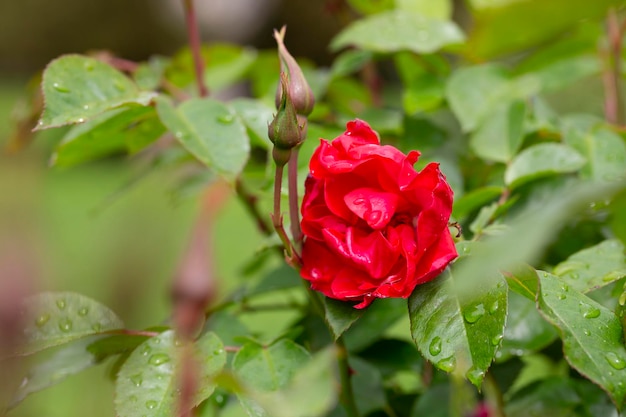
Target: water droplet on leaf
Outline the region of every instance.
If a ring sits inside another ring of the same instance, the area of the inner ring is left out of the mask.
[[[58,83],[53,83],[53,85],[52,85],[55,90],[62,93],[69,93],[70,91],[70,90],[63,86]]]
[[[126,86],[119,81],[115,81],[114,84],[115,88],[120,92],[122,92],[126,91]]]
[[[580,310],[584,318],[595,318],[599,317],[601,313],[599,309],[591,305],[581,302],[580,305]]]
[[[484,379],[485,372],[479,369],[472,367],[467,371],[466,376],[469,381],[473,384],[477,386],[481,384],[483,377]]]
[[[618,300],[619,303],[621,307],[622,306],[626,305],[626,292],[623,292],[620,296]]]
[[[57,300],[56,303],[57,307],[61,310],[64,310],[66,307],[66,302],[63,300]]]
[[[59,329],[64,332],[67,332],[71,331],[73,324],[71,320],[67,319],[63,319],[59,321]]]
[[[605,358],[611,367],[612,367],[617,370],[621,370],[625,368],[626,368],[626,360],[616,354],[612,352],[608,352],[605,356]]]
[[[42,314],[35,320],[35,324],[37,327],[41,327],[45,325],[49,320],[50,319],[50,315],[48,314]]]
[[[131,376],[130,379],[133,384],[138,387],[141,386],[141,385],[143,381],[142,376],[141,374],[138,374]]]
[[[88,313],[88,309],[86,308],[82,308],[78,311],[78,315],[80,316],[84,316],[83,317],[87,315]]]
[[[466,321],[471,324],[475,323],[483,317],[485,312],[484,304],[480,303],[476,305],[471,306],[465,311],[463,315]]]
[[[151,410],[157,407],[158,403],[156,401],[150,400],[151,401],[147,401],[145,405],[147,406],[145,407]]]
[[[451,372],[455,369],[456,365],[456,361],[454,357],[450,355],[450,357],[445,358],[436,363],[436,366],[440,369],[446,372]]]
[[[503,339],[503,335],[495,335],[491,340],[491,344],[494,346],[498,346],[502,339]]]
[[[431,355],[436,356],[441,352],[442,348],[442,341],[440,337],[439,336],[435,336],[432,340],[429,346],[429,351]]]
[[[149,360],[149,364],[157,366],[161,365],[170,361],[170,357],[166,354],[161,353],[159,354],[155,354],[151,356]]]
[[[494,314],[498,311],[499,307],[499,304],[497,300],[496,300],[489,306],[488,310],[490,314]]]
[[[101,330],[101,324],[99,323],[95,323],[90,327],[96,332],[100,332]]]
[[[218,116],[217,121],[223,124],[228,124],[232,123],[234,119],[233,115],[229,114],[225,114],[227,115],[222,115]]]
[[[565,294],[558,294],[557,297],[560,300],[565,300],[567,298]]]

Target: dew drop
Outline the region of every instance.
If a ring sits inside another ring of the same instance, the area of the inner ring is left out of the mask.
[[[170,361],[170,357],[166,354],[160,353],[161,354],[156,354],[152,355],[149,359],[149,364],[157,366],[161,365]]]
[[[626,360],[625,360],[616,354],[612,352],[608,352],[605,356],[605,358],[611,367],[612,367],[617,370],[621,370],[625,368],[626,368]]]
[[[586,336],[590,336],[591,334],[592,333],[588,330],[586,328],[583,332]]]
[[[84,110],[89,110],[90,108],[91,107],[87,104],[86,103],[83,107]]]
[[[114,84],[115,88],[120,92],[122,92],[126,91],[126,86],[119,81],[115,81]]]
[[[489,306],[488,310],[490,314],[494,314],[498,311],[499,307],[499,304],[497,300],[496,300]]]
[[[382,212],[377,210],[373,210],[375,211],[371,211],[370,213],[366,215],[366,221],[371,224],[374,223],[374,224],[378,222],[380,219],[382,215]]]
[[[179,131],[178,131],[174,133],[175,137],[179,139],[183,138],[183,132]]]
[[[152,350],[149,346],[145,345],[147,346],[144,346],[142,352],[141,352],[143,356],[147,356],[151,351]]]
[[[494,346],[498,346],[502,340],[503,339],[503,335],[495,335],[491,340],[491,344]]]
[[[132,402],[137,402],[138,399],[136,395],[132,395],[129,397],[129,401]]]
[[[354,206],[355,205],[361,205],[365,203],[365,198],[358,198],[353,201]]]
[[[88,71],[92,71],[94,69],[94,65],[93,62],[89,61],[88,61],[84,63],[84,68]]]
[[[84,123],[85,121],[85,119],[83,118],[79,118],[75,121],[77,121],[77,123]]]
[[[141,385],[143,381],[142,376],[141,374],[137,374],[130,377],[131,382],[137,387],[141,386]]]
[[[561,286],[562,291],[564,292],[568,292],[569,290],[569,286],[567,284],[563,283]]]
[[[571,275],[570,273],[570,278],[572,279],[576,279],[575,280],[579,278],[579,274],[577,273],[572,273]]]
[[[218,349],[214,351],[213,350],[213,354],[214,356],[218,356],[220,355],[224,352],[223,349]]]
[[[147,409],[151,410],[157,407],[158,403],[156,401],[150,400],[145,403]]]
[[[222,124],[228,124],[232,123],[234,119],[233,115],[229,114],[225,114],[227,115],[222,115],[218,116],[217,120]]]
[[[485,372],[479,369],[472,367],[467,371],[466,376],[469,381],[478,387],[481,383],[483,378],[484,378]]]
[[[450,355],[450,357],[445,358],[436,363],[436,366],[440,369],[446,372],[451,372],[455,369],[456,365],[456,361],[454,357]]]
[[[66,332],[67,332],[71,331],[73,324],[71,320],[67,319],[63,319],[59,321],[59,325],[58,326],[61,331]]]
[[[96,332],[100,332],[101,330],[101,324],[99,323],[95,323],[90,327]]]
[[[429,351],[431,355],[435,356],[439,355],[442,349],[442,341],[440,337],[439,336],[435,336],[430,343],[429,347]]]
[[[70,91],[69,89],[55,82],[53,85],[52,85],[55,90],[62,93],[69,93]]]
[[[580,305],[580,310],[584,318],[588,318],[590,319],[599,317],[601,313],[599,309],[591,305],[581,302]]]
[[[63,300],[57,300],[56,303],[57,307],[61,310],[64,310],[66,307],[66,302]]]
[[[475,323],[483,317],[485,312],[484,304],[480,303],[470,307],[463,314],[464,318],[467,322],[471,324]]]
[[[86,308],[82,308],[78,310],[78,314],[79,316],[83,316],[83,317],[87,315],[88,313],[88,309]]]
[[[557,297],[560,300],[565,300],[567,298],[565,294],[558,294]]]
[[[42,327],[49,321],[50,317],[50,315],[48,314],[41,314],[35,321],[35,325],[38,327]]]
[[[626,292],[623,292],[620,296],[618,300],[619,303],[621,307],[622,306],[626,305]]]

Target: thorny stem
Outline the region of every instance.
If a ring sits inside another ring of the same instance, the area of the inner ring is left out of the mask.
[[[188,35],[189,43],[194,63],[194,67],[199,95],[205,98],[208,94],[208,90],[204,80],[204,63],[201,56],[201,45],[198,25],[193,4],[193,0],[183,0],[183,3],[185,11],[185,17]]]
[[[611,9],[606,21],[607,29],[607,36],[608,44],[604,52],[605,70],[603,74],[603,81],[605,93],[605,118],[609,123],[621,125],[624,123],[623,116],[623,101],[620,93],[621,55],[623,27],[621,27],[616,11]]]
[[[294,245],[298,248],[302,241],[302,232],[300,226],[300,222],[298,202],[298,181],[297,177],[298,171],[298,156],[299,148],[297,147],[292,150],[290,159],[288,163],[288,176],[289,204],[290,224]]]

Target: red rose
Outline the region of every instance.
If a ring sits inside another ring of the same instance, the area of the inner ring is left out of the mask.
[[[448,225],[452,207],[453,193],[436,162],[428,165],[419,173],[413,167],[420,154],[415,150],[406,155],[392,146],[380,145],[378,134],[364,121],[355,120],[348,123],[346,132],[331,142],[322,140],[311,159],[302,209],[302,231],[306,237],[303,246],[301,276],[311,282],[311,287],[331,298],[358,303],[355,308],[365,308],[376,298],[408,297],[417,285],[433,280],[457,255]]]

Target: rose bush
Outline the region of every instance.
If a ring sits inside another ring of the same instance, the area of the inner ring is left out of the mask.
[[[437,163],[430,163],[419,173],[413,167],[420,154],[414,150],[406,155],[394,147],[380,144],[378,134],[363,120],[355,120],[348,123],[345,133],[330,142],[322,140],[311,159],[302,208],[302,231],[306,237],[303,245],[301,277],[311,282],[311,287],[334,299],[356,302],[355,308],[366,308],[375,298],[408,297],[416,286],[434,279],[457,255],[452,237],[448,229],[448,223],[452,208],[453,193]]]

